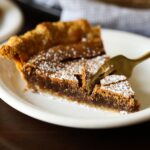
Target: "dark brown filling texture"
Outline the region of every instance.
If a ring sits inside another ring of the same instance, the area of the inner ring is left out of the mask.
[[[134,105],[129,105],[130,99],[122,99],[122,102],[120,103],[119,104],[113,96],[111,97],[102,96],[101,94],[92,95],[88,95],[88,93],[82,89],[80,88],[74,88],[72,85],[65,82],[61,83],[56,83],[50,81],[52,80],[48,79],[42,79],[44,78],[31,74],[33,75],[27,76],[29,75],[25,76],[29,84],[29,87],[37,91],[39,90],[39,88],[44,92],[56,92],[60,95],[58,96],[67,96],[70,100],[77,101],[81,103],[86,103],[95,106],[101,106],[114,109],[121,111],[122,110],[130,112],[134,112],[139,110],[139,105],[136,100]],[[36,87],[37,86],[39,87]]]

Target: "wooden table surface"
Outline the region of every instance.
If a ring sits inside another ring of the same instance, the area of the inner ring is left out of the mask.
[[[149,150],[150,148],[150,121],[140,124],[128,127],[119,128],[113,129],[106,129],[92,130],[78,129],[68,128],[42,122],[27,116],[17,111],[9,106],[0,99],[0,150],[58,150],[60,149],[65,150],[90,149],[94,150],[99,149],[103,150],[108,149],[119,149],[123,150],[132,149],[132,150],[136,149]],[[30,10],[25,7],[21,5],[25,18],[25,22],[21,32],[22,33],[29,29],[33,28],[35,25],[41,21],[47,20],[51,20],[53,21],[58,19],[48,15],[44,15],[34,10]]]

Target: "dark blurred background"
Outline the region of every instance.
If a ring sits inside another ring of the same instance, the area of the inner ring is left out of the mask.
[[[28,29],[33,27],[38,23],[44,21],[56,21],[60,19],[63,20],[73,20],[79,18],[84,18],[88,19],[91,23],[96,24],[100,24],[102,27],[114,29],[127,31],[136,33],[141,34],[146,36],[150,36],[149,23],[150,25],[150,0],[80,0],[27,0],[12,0],[14,1],[20,6],[24,14],[25,20],[25,25],[26,23]],[[28,25],[27,22],[31,22]]]
[[[60,18],[61,8],[59,7],[54,7],[49,9],[49,8],[46,9],[45,7],[38,5],[36,5],[36,4],[31,1],[33,0],[13,0],[20,8],[22,11],[24,19],[24,25],[21,31],[21,33],[23,33],[28,30],[33,29],[38,23],[48,21],[58,21]]]

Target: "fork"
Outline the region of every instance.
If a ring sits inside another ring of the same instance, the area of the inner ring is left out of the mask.
[[[150,50],[149,52],[138,58],[134,59],[130,59],[122,55],[119,55],[112,58],[104,63],[92,77],[87,83],[87,89],[90,94],[95,84],[99,82],[100,80],[101,79],[109,75],[109,74],[113,74],[124,75],[128,78],[131,76],[133,68],[140,63],[149,58],[150,58]]]

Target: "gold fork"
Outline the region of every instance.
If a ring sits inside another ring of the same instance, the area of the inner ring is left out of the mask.
[[[99,82],[100,80],[101,79],[105,77],[110,74],[112,74],[125,75],[128,79],[131,76],[133,68],[138,64],[147,59],[150,58],[150,52],[147,53],[140,57],[136,59],[130,59],[122,55],[119,55],[112,58],[103,64],[92,78],[88,81],[87,85],[87,89],[89,92],[89,94],[92,90],[95,84]]]

